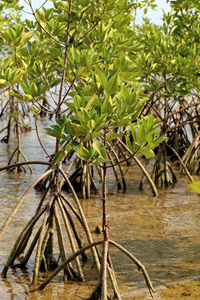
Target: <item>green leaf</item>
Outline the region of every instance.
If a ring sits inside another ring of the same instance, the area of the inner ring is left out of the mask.
[[[144,155],[146,158],[150,158],[155,156],[154,152],[152,150],[147,147],[141,147],[136,155]]]
[[[94,142],[92,145],[95,150],[99,153],[99,155],[102,159],[106,159],[107,157],[106,150],[105,146],[104,146],[102,141],[96,141],[98,142]]]
[[[14,40],[16,38],[16,34],[15,30],[11,29],[13,28],[8,28],[7,31],[12,40]]]
[[[86,67],[80,66],[79,66],[76,71],[76,76],[79,77],[82,73],[86,71]]]
[[[0,79],[0,87],[1,89],[7,86],[8,85],[8,81],[4,79]]]
[[[18,70],[16,71],[18,72],[13,73],[12,83],[13,85],[20,82],[21,80],[22,82],[23,76],[25,73],[25,71],[21,69],[20,69]]]
[[[92,133],[92,131],[93,131],[96,125],[95,121],[92,119],[88,121],[90,122],[87,123],[87,125]]]
[[[26,102],[33,102],[33,98],[32,95],[28,94],[22,95],[18,92],[13,90],[12,93],[12,95],[18,99],[22,100]]]
[[[35,116],[39,116],[38,115],[40,111],[41,110],[34,107],[31,107],[31,110]]]
[[[127,4],[127,0],[120,0],[119,2],[119,6],[120,10],[124,9]]]
[[[118,138],[120,135],[112,131],[111,131],[107,134],[106,139],[107,141]]]
[[[36,96],[38,91],[37,87],[35,83],[31,83],[30,86],[30,91],[32,96]]]
[[[37,11],[37,18],[41,21],[43,22],[44,20],[44,16],[42,12],[38,10]]]
[[[38,101],[43,99],[47,97],[47,96],[48,95],[44,94],[40,96],[35,99],[35,101]]]
[[[125,126],[124,127],[128,126],[128,125],[131,121],[130,117],[129,119],[124,119],[120,121],[115,124],[112,125],[112,123],[110,127],[114,128],[112,129],[117,128],[121,126]]]
[[[25,95],[24,95],[22,100],[28,102],[33,102],[33,96],[28,94],[27,94]]]
[[[23,35],[21,40],[18,46],[18,47],[23,48],[25,45],[26,47],[27,42],[31,39],[32,33],[32,31],[28,32],[24,34]]]
[[[22,35],[18,37],[17,37],[14,42],[14,45],[16,49],[20,44],[22,40],[23,36]]]
[[[64,148],[59,151],[54,157],[52,163],[52,167],[53,167],[63,159],[67,154],[70,150],[71,148],[70,144],[67,144]]]
[[[64,101],[64,104],[72,111],[70,112],[75,112],[76,114],[76,110],[74,104],[66,101]]]
[[[117,71],[108,81],[106,85],[105,90],[107,93],[111,95],[111,94],[115,94],[119,89],[119,75]]]
[[[3,68],[13,65],[11,64],[15,62],[15,58],[14,55],[9,55],[8,57],[2,60],[1,64],[1,68]]]
[[[104,89],[106,86],[106,82],[107,82],[106,78],[104,74],[100,69],[96,68],[95,71],[96,74],[98,75],[99,81],[101,84]]]
[[[3,39],[10,43],[12,40],[11,36],[9,35],[7,31],[1,31],[1,36],[2,34]]]
[[[64,130],[67,135],[68,133],[72,135],[76,134],[75,133],[75,131],[71,121],[69,120],[66,124],[66,129]]]
[[[90,152],[80,143],[76,141],[71,141],[70,144],[78,156],[82,159],[86,161],[88,161],[90,158]]]
[[[60,138],[61,136],[61,128],[57,125],[51,125],[51,128],[45,128],[47,134],[57,138]]]
[[[97,131],[97,132],[102,130],[105,124],[105,121],[108,115],[107,113],[104,113],[97,119],[96,124],[95,131]]]
[[[94,102],[97,98],[98,97],[94,96],[90,98],[85,108],[87,111],[88,111]]]
[[[146,137],[146,132],[145,128],[143,124],[141,124],[138,129],[136,135],[136,137],[137,141],[141,143],[141,145],[144,141],[145,143]]]
[[[106,96],[101,109],[102,113],[107,113],[108,115],[112,114],[113,110],[113,106],[112,99],[110,95],[106,95]]]
[[[93,132],[90,134],[86,135],[86,136],[83,140],[83,142],[89,141],[94,139],[98,137],[100,137],[104,134],[101,132]]]
[[[94,149],[93,145],[90,149],[90,159],[94,158],[92,159],[97,158],[98,158],[99,155],[96,149]]]
[[[126,144],[131,152],[133,153],[133,147],[129,138],[125,135]]]
[[[81,105],[81,97],[79,95],[75,95],[73,99],[74,105],[76,109],[79,109]]]
[[[7,68],[5,72],[5,77],[10,83],[12,80],[12,72],[11,68]]]
[[[82,125],[71,123],[71,124],[73,127],[74,131],[77,137],[78,136],[87,136],[88,132],[87,129],[84,128],[83,125]]]
[[[154,139],[152,143],[153,145],[153,149],[157,147],[160,143],[167,139],[167,137],[160,137],[156,138],[155,141]]]
[[[109,159],[105,159],[99,158],[95,160],[91,163],[88,165],[91,166],[98,165],[98,164],[106,162],[111,162],[111,160]]]

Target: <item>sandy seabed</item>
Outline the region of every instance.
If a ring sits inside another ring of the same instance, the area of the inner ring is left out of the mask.
[[[200,279],[196,280],[192,280],[192,281],[188,280],[179,282],[165,286],[161,286],[155,287],[155,293],[153,293],[153,296],[155,300],[181,300],[185,299],[192,300],[200,300]],[[142,300],[147,300],[153,299],[149,294],[148,292],[142,293],[141,295],[141,294],[134,297],[125,297],[124,300],[135,300],[133,299]]]
[[[171,300],[169,299],[187,299],[191,300],[198,299],[200,300],[200,282],[199,280],[197,281],[189,281],[178,283],[175,284],[166,288],[156,290],[156,294],[158,294],[158,299],[156,296],[155,299]]]

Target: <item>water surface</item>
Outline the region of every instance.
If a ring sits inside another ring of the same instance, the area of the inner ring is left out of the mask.
[[[188,178],[180,176],[177,184],[167,189],[160,189],[158,197],[153,197],[147,183],[145,183],[143,192],[139,191],[138,187],[141,174],[135,164],[129,171],[127,176],[128,186],[126,192],[116,191],[108,198],[108,211],[110,223],[109,237],[119,243],[133,254],[145,265],[154,286],[166,285],[174,281],[195,278],[199,276],[200,262],[200,239],[199,234],[200,220],[200,199],[198,195],[187,188]],[[83,266],[86,277],[86,283],[70,282],[63,284],[61,272],[42,292],[29,293],[33,267],[34,257],[29,261],[27,270],[9,269],[7,280],[0,280],[0,291],[1,299],[13,299],[17,300],[26,299],[86,299],[96,282],[96,276],[92,264],[92,259],[88,251],[89,261]],[[34,173],[29,172],[16,174],[6,171],[0,172],[0,227],[2,225],[24,192],[36,178],[46,170],[46,166],[33,165]],[[137,299],[137,295],[141,295],[146,290],[143,277],[131,260],[111,245],[110,251],[123,299]],[[0,272],[2,270],[7,258],[18,235],[34,213],[41,196],[39,192],[32,190],[22,205],[3,236],[0,243]],[[101,239],[101,235],[95,234],[94,231],[97,225],[101,225],[101,202],[96,195],[89,200],[82,198],[81,203],[95,240]],[[35,130],[23,134],[22,148],[29,160],[47,160],[46,155],[40,148],[35,136]],[[9,145],[0,143],[0,166],[5,165],[16,146],[13,137]],[[52,154],[54,150],[54,139],[41,133],[41,138],[48,152]],[[41,129],[50,123],[45,118],[40,124]],[[108,179],[108,187],[112,187],[113,179],[112,173]],[[150,299],[149,295],[145,293],[143,299]],[[1,122],[0,127],[4,126],[7,122]],[[155,299],[160,299],[159,295],[155,294]],[[2,132],[0,139],[4,136]],[[68,252],[70,248],[66,245]],[[85,244],[84,234],[82,235]]]

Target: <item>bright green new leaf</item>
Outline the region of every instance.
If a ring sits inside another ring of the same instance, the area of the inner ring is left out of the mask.
[[[12,93],[12,95],[18,99],[22,100],[26,102],[33,102],[33,98],[32,95],[28,94],[22,95],[18,92],[13,90]]]
[[[13,73],[11,68],[7,68],[5,72],[5,77],[10,83],[12,80],[12,75]]]
[[[10,94],[10,90],[6,90],[4,94],[4,98],[5,97]]]
[[[14,42],[14,45],[16,49],[20,44],[22,40],[23,36],[22,34],[21,36],[17,37]]]
[[[1,89],[7,86],[8,84],[7,80],[3,79],[0,79],[0,87]]]
[[[25,101],[29,102],[33,102],[33,96],[31,95],[25,94],[27,95],[24,95],[22,100]]]
[[[87,125],[92,133],[92,131],[93,131],[96,125],[95,121],[92,119],[88,121],[90,122],[87,123]]]

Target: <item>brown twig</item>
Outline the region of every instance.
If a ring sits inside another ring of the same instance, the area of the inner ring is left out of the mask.
[[[5,166],[0,168],[0,171],[6,170],[12,168],[13,168],[24,165],[33,164],[37,164],[46,165],[50,166],[51,164],[50,162],[34,161],[25,161],[27,162],[22,162],[9,165]]]

